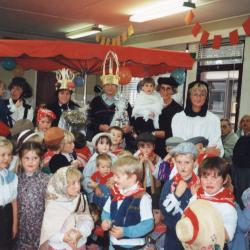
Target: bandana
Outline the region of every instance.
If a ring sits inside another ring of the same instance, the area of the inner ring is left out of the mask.
[[[42,119],[47,116],[52,120],[55,120],[56,118],[56,116],[54,112],[48,109],[43,108],[39,108],[37,113],[37,117],[36,119],[37,123],[39,123],[41,119]]]
[[[179,173],[177,174],[173,177],[173,182],[170,189],[172,193],[174,192],[178,184],[181,180],[183,180],[180,174]],[[191,179],[188,183],[187,181],[187,188],[191,189],[190,188],[197,183],[198,179],[194,172],[193,171]],[[186,182],[185,179],[184,181]]]
[[[197,192],[197,198],[199,199],[203,199],[209,201],[216,202],[227,203],[233,206],[234,206],[234,202],[235,198],[231,191],[227,188],[225,188],[220,192],[214,195],[215,196],[210,196],[206,195],[202,187],[200,187]]]
[[[122,195],[117,185],[115,184],[111,191],[113,197],[112,201],[118,201],[123,200],[128,197],[139,194],[145,192],[145,191],[138,182],[137,184],[137,188],[133,190],[129,190],[129,191],[123,194]]]

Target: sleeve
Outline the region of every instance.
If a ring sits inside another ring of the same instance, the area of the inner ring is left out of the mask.
[[[154,225],[154,221],[152,211],[152,202],[151,197],[147,194],[145,194],[142,198],[140,204],[140,210],[141,222],[133,226],[124,227],[124,236],[131,238],[135,238],[143,236],[149,233],[153,229]]]
[[[233,153],[233,150],[236,143],[238,139],[238,137],[237,136],[232,134],[231,136],[232,137],[228,139],[230,140],[225,141],[224,144],[224,157],[227,158],[232,157]]]
[[[34,115],[34,111],[33,107],[30,107],[28,111],[27,118],[28,119],[31,121],[33,121]]]
[[[231,241],[233,239],[235,232],[237,224],[237,214],[236,210],[232,205],[226,204],[228,206],[224,207],[222,215],[223,217],[224,226],[229,237],[229,241]]]
[[[163,159],[159,158],[155,166],[155,169],[153,173],[152,174],[157,180],[160,178],[158,178],[160,166],[162,164],[162,160]]]
[[[183,131],[183,126],[182,128],[180,127],[184,125],[183,124],[181,121],[181,115],[183,111],[179,113],[177,113],[173,116],[171,124],[172,134],[174,136],[183,138],[182,137],[182,132],[180,131]]]
[[[84,178],[82,182],[82,185],[84,189],[87,193],[92,193],[93,191],[92,189],[88,187],[88,183],[90,182],[91,176],[95,171],[96,169],[95,164],[96,154],[94,154],[90,159],[86,165],[83,171],[83,174]]]
[[[17,197],[17,193],[18,179],[17,175],[15,174],[14,180],[13,183],[13,189],[12,200],[15,200]]]
[[[237,212],[238,220],[237,224],[239,228],[244,234],[248,232],[250,228],[250,219],[249,221],[250,215],[250,209],[248,208],[246,208],[242,211],[239,206],[237,209]]]
[[[104,206],[103,209],[101,216],[101,220],[103,221],[104,220],[111,220],[110,214],[111,198],[109,197]]]

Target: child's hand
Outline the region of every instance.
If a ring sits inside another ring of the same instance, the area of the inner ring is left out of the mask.
[[[211,147],[207,147],[205,151],[207,155],[208,154],[216,156],[219,156],[220,154],[220,149],[219,149],[215,146],[209,146]]]
[[[155,113],[151,112],[149,114],[149,118],[154,118],[155,117]]]
[[[76,168],[80,168],[81,164],[82,163],[78,160],[73,160],[71,164],[71,166],[75,167]]]
[[[106,183],[106,186],[110,189],[112,189],[115,183],[114,178],[112,178],[112,177],[108,179]]]
[[[20,99],[18,100],[17,100],[15,104],[16,108],[20,107],[22,105],[23,101]]]
[[[191,187],[191,191],[192,195],[196,194],[198,190],[201,186],[199,178],[198,178],[197,182],[192,186]]]
[[[181,197],[187,188],[187,184],[184,180],[180,180],[180,181],[177,186],[175,191],[175,195],[178,197]]]
[[[71,230],[70,230],[64,234],[64,236],[63,241],[67,244],[74,250],[76,249],[76,245],[74,241],[71,239],[70,234]]]
[[[168,153],[163,160],[166,161],[171,161],[172,156]]]
[[[95,189],[95,195],[99,197],[102,197],[103,195],[103,193],[101,189],[97,186]]]
[[[13,223],[12,230],[12,239],[15,239],[17,234],[18,226],[17,228],[17,223]]]
[[[109,220],[104,220],[101,225],[101,226],[104,231],[108,231],[111,227],[111,221]]]
[[[118,239],[123,237],[123,228],[121,227],[113,226],[111,230],[110,231],[110,235]]]

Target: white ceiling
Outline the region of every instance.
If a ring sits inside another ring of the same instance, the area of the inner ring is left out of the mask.
[[[66,39],[65,33],[78,29],[87,24],[101,24],[112,27],[104,32],[104,36],[116,36],[125,31],[129,24],[129,17],[134,10],[146,5],[154,3],[157,1],[165,1],[167,5],[167,0],[71,0],[11,0],[0,0],[0,36],[3,38],[24,38],[28,39],[35,38],[51,38]],[[216,20],[227,19],[236,16],[246,15],[250,13],[250,0],[198,0],[197,7],[194,11],[197,20],[202,23]],[[182,13],[156,20],[143,23],[134,23],[135,36],[163,30],[169,30],[184,27],[184,19],[185,13]],[[95,42],[94,36],[80,40],[90,42]]]

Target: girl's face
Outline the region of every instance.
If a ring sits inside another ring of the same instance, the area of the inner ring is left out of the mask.
[[[176,165],[178,173],[180,174],[183,180],[187,180],[191,178],[192,176],[193,170],[195,163],[195,162],[192,155],[190,154],[180,154],[174,157],[174,162]]]
[[[25,152],[24,153],[21,159],[21,163],[23,167],[25,172],[28,173],[33,173],[38,170],[40,166],[40,162],[41,160],[38,154],[34,150],[30,150]]]
[[[41,118],[37,125],[38,126],[38,130],[41,131],[45,132],[51,127],[52,123],[50,118],[46,116],[43,118]]]
[[[23,89],[19,86],[13,86],[11,90],[10,89],[10,93],[12,100],[16,101],[20,99],[23,93]]]
[[[207,94],[207,93],[204,89],[200,89],[196,88],[195,89],[191,89],[190,98],[192,105],[193,108],[197,109],[201,109],[201,108],[204,104],[206,100]]]
[[[63,144],[61,148],[61,152],[66,153],[73,153],[75,145],[73,141],[72,142],[68,142]]]
[[[204,190],[207,194],[212,195],[216,194],[223,186],[227,181],[227,177],[226,180],[223,180],[223,177],[219,175],[218,176],[218,171],[212,170],[207,170],[205,174],[201,176],[200,181],[201,179],[201,185]]]
[[[142,86],[142,90],[147,94],[152,94],[154,90],[154,85],[151,83],[146,83]]]
[[[121,131],[115,129],[111,129],[110,133],[112,134],[112,145],[119,145],[122,141],[123,137],[122,139],[122,135]]]
[[[10,163],[12,159],[12,151],[10,147],[0,147],[0,169],[3,169],[7,167]]]
[[[154,152],[154,145],[151,143],[139,143],[138,146],[139,151],[140,151],[143,156],[148,157]]]
[[[98,165],[98,170],[101,176],[105,176],[109,174],[111,171],[111,167],[109,163],[107,162],[100,162]]]
[[[59,103],[63,105],[64,104],[70,103],[69,102],[71,97],[71,93],[70,90],[64,89],[66,90],[62,90],[58,92],[58,99]]]
[[[68,183],[67,188],[67,194],[71,197],[76,197],[80,192],[80,179],[78,179],[73,181],[72,181]]]
[[[96,150],[99,154],[108,153],[110,150],[110,145],[106,139],[104,138],[102,139],[100,139],[97,144],[96,149]]]

